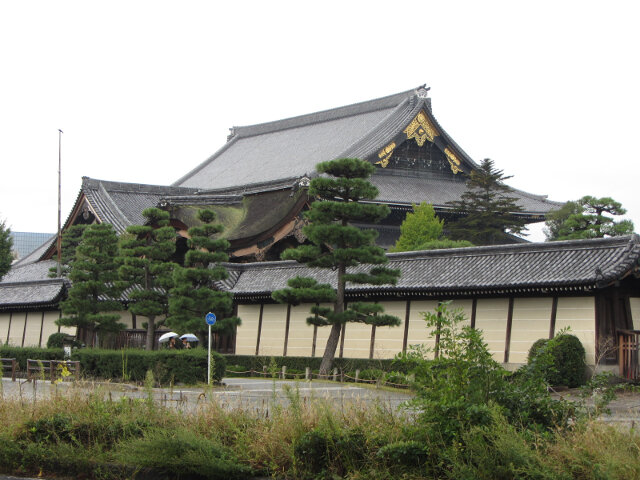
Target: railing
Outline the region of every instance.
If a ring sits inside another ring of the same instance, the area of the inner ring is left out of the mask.
[[[619,373],[622,378],[629,380],[638,380],[640,377],[640,354],[640,330],[618,330],[618,353]]]
[[[80,361],[49,360],[41,360],[27,359],[27,380],[46,380],[46,374],[48,373],[49,380],[53,383],[59,378],[62,378],[62,372],[65,366],[70,375],[74,375],[75,379],[79,381],[80,367]]]
[[[15,358],[0,358],[0,362],[2,367],[2,372],[4,375],[4,371],[8,369],[11,371],[11,377],[12,381],[16,381],[16,377],[17,363]]]

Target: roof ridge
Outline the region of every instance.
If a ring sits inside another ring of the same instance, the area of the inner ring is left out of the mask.
[[[244,138],[307,125],[315,123],[330,121],[342,118],[398,106],[404,99],[409,97],[416,93],[417,87],[410,90],[374,99],[306,114],[290,117],[283,119],[251,125],[243,126],[232,126],[230,138],[235,138],[240,137]]]
[[[167,185],[147,184],[132,182],[125,182],[97,179],[84,176],[82,178],[82,188],[99,188],[101,185],[106,190],[108,186],[109,191],[132,193],[165,193],[173,191],[177,193],[198,192],[199,188],[178,186],[172,185]]]

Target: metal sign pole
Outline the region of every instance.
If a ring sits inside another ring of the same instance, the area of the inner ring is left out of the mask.
[[[208,383],[210,386],[211,382],[211,331],[211,325],[209,325],[208,328]]]
[[[208,326],[208,378],[207,376],[208,381],[208,385],[211,385],[211,349],[212,343],[211,326],[215,324],[216,320],[216,315],[210,312],[205,316],[205,320]]]

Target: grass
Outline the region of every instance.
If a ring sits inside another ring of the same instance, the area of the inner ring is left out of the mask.
[[[295,388],[284,389],[289,406],[271,405],[267,412],[247,409],[224,409],[214,401],[201,402],[194,413],[185,413],[142,399],[119,398],[114,400],[99,388],[92,391],[69,390],[66,394],[34,401],[0,399],[0,469],[3,473],[29,475],[61,475],[101,479],[125,479],[143,475],[160,478],[246,478],[259,475],[301,479],[381,479],[456,478],[621,479],[640,478],[640,438],[634,429],[615,428],[593,421],[580,422],[569,428],[541,434],[515,430],[495,409],[491,425],[469,429],[457,444],[444,446],[435,438],[428,437],[415,418],[381,404],[343,403],[322,399],[303,401]]]

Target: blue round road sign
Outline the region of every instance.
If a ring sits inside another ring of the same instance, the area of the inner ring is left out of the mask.
[[[213,313],[208,313],[205,318],[207,324],[210,325],[214,325],[216,322],[216,315]]]

